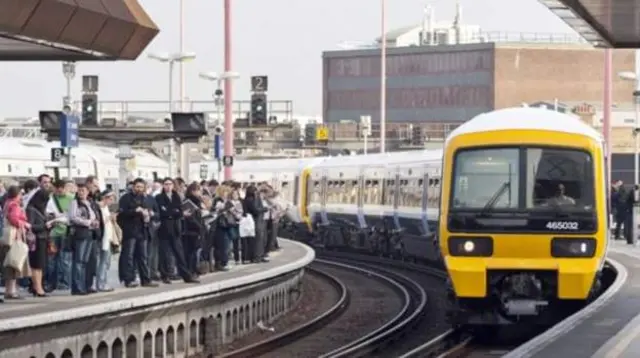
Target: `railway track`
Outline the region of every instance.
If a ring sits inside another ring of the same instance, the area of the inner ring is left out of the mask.
[[[380,333],[395,325],[399,319],[405,317],[412,306],[411,294],[405,286],[406,282],[399,282],[397,277],[392,277],[370,270],[334,261],[318,260],[308,268],[316,275],[320,275],[340,292],[339,299],[326,311],[312,320],[264,340],[223,355],[222,357],[246,358],[251,357],[297,357],[320,356],[329,352],[329,356],[335,356],[343,351],[349,352],[362,349],[366,342],[378,340]],[[381,324],[378,318],[370,315],[377,308],[358,305],[369,301],[366,296],[376,296],[376,306],[381,300],[391,307],[385,311],[392,310],[393,314],[384,313],[376,316],[387,316]],[[363,335],[359,333],[363,328],[371,333]],[[344,327],[353,327],[352,332],[344,331]],[[363,327],[355,325],[360,320]],[[396,301],[395,306],[392,301]]]

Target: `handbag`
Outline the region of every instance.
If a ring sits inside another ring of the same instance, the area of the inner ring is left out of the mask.
[[[0,239],[0,246],[9,246],[14,242],[16,241],[18,232],[17,228],[12,225],[8,222],[7,217],[3,218],[3,225],[2,236]]]
[[[53,256],[58,253],[58,248],[52,240],[47,240],[47,254],[51,256]]]
[[[28,245],[25,242],[17,240],[13,244],[9,250],[2,265],[5,267],[11,268],[19,272],[22,272],[28,257],[29,249]]]
[[[255,223],[252,216],[250,215],[246,215],[240,220],[239,227],[239,233],[240,237],[244,238],[245,237],[254,237],[255,235]]]
[[[30,230],[27,230],[25,233],[25,240],[29,249],[30,252],[32,252],[36,250],[36,237],[34,233]]]
[[[231,227],[232,225],[228,217],[228,216],[223,213],[219,214],[216,221],[217,221],[217,227],[224,229],[227,229]]]

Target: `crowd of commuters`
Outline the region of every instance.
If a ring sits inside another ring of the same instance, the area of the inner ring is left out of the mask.
[[[186,184],[182,178],[158,180],[149,183],[139,178],[129,183],[127,190],[118,195],[109,189],[101,190],[97,179],[89,176],[82,184],[54,179],[44,174],[21,185],[0,186],[1,227],[0,250],[1,277],[4,284],[4,297],[0,301],[23,299],[18,290],[21,285],[34,297],[46,297],[53,291],[70,291],[72,295],[85,295],[101,292],[113,291],[108,279],[113,255],[118,255],[118,279],[127,289],[139,286],[152,287],[178,280],[190,283],[199,283],[199,276],[213,272],[230,270],[230,256],[236,265],[267,262],[270,251],[278,250],[277,231],[279,220],[288,209],[268,183],[256,185],[244,185],[231,181],[220,183],[214,181]]]

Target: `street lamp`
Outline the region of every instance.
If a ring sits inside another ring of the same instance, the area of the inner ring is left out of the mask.
[[[224,128],[225,123],[224,123],[222,115],[222,110],[224,103],[223,99],[225,94],[222,88],[223,82],[227,81],[232,81],[236,79],[240,78],[240,74],[236,72],[232,71],[227,71],[219,74],[215,72],[201,72],[199,75],[200,78],[209,81],[216,82],[216,88],[214,92],[214,102],[216,107],[217,117],[216,115],[217,123],[218,128]],[[221,175],[220,174],[222,167],[220,162],[220,158],[216,158],[218,161],[218,178],[220,179]],[[216,133],[216,135],[220,137],[222,133]]]
[[[214,82],[216,82],[216,88],[214,93],[214,97],[217,113],[217,117],[218,125],[222,124],[222,114],[221,112],[223,104],[222,100],[223,96],[223,92],[222,87],[223,82],[227,80],[234,80],[239,78],[240,74],[236,72],[231,71],[229,72],[223,72],[219,74],[215,72],[201,72],[198,76],[202,79]]]
[[[71,88],[72,82],[76,75],[76,63],[71,61],[63,62],[63,74],[66,80],[66,93],[63,99],[63,112],[67,115],[72,114],[72,105]],[[67,164],[68,178],[71,180],[73,176],[72,175],[73,164],[72,161],[71,148],[67,148]]]
[[[363,154],[367,156],[368,150],[368,137],[372,135],[371,128],[371,116],[365,115],[361,116],[360,117],[360,122],[361,130],[364,142],[364,149]]]
[[[174,75],[173,75],[175,63],[181,63],[190,61],[196,59],[196,54],[192,52],[186,52],[182,53],[152,53],[148,54],[148,58],[169,64],[169,82],[168,86],[169,90],[168,97],[169,95],[169,113],[173,112],[173,81]],[[169,139],[169,177],[173,177],[174,173],[174,156],[175,144],[173,139]]]

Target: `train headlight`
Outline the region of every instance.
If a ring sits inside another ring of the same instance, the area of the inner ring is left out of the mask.
[[[551,242],[551,256],[558,258],[590,258],[595,255],[597,244],[596,240],[592,238],[554,238]]]
[[[480,257],[490,257],[493,253],[493,241],[491,237],[448,237],[448,247],[450,255],[455,256]]]

